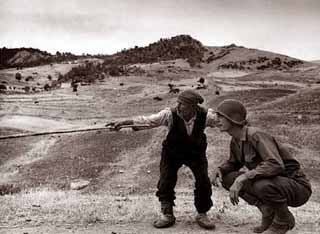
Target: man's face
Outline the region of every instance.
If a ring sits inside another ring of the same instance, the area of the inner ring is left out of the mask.
[[[221,132],[227,132],[232,128],[232,124],[231,121],[230,121],[225,117],[224,116],[219,114],[220,113],[217,113],[217,117],[218,117],[219,124],[218,126]]]
[[[186,120],[188,120],[192,118],[195,114],[195,107],[193,105],[184,103],[182,102],[178,102],[178,103],[177,107],[180,115]]]

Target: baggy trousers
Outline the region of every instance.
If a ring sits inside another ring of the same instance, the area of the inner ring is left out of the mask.
[[[297,178],[297,179],[281,176],[275,176],[275,177],[259,179],[255,180],[250,180],[245,183],[239,194],[242,199],[243,199],[251,205],[266,204],[275,207],[285,203],[289,206],[294,207],[298,207],[306,203],[311,195],[311,187],[306,186],[305,183],[299,182],[299,180],[305,180],[305,178]],[[222,184],[225,189],[229,190],[234,181],[242,172],[235,171],[227,174],[223,176],[223,180]]]
[[[174,189],[176,185],[177,179],[177,174],[182,165],[188,166],[191,170],[193,174],[195,179],[194,204],[199,214],[200,213],[205,213],[211,208],[213,204],[211,198],[212,192],[210,180],[208,176],[208,163],[207,159],[205,155],[186,155],[168,154],[167,150],[162,150],[160,165],[160,178],[158,182],[156,195],[159,199],[160,202],[166,202],[170,203],[174,206],[175,194]]]

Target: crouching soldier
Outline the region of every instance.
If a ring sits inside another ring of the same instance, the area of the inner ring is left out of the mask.
[[[228,99],[222,102],[218,105],[217,110],[220,131],[226,132],[232,137],[230,145],[230,158],[223,164],[214,170],[212,181],[213,185],[218,186],[220,180],[225,189],[229,190],[230,199],[233,205],[239,204],[239,196],[251,205],[257,206],[262,214],[262,218],[261,225],[254,228],[254,233],[277,234],[284,234],[295,226],[295,218],[288,208],[288,206],[295,207],[299,207],[307,202],[312,192],[310,183],[301,169],[298,161],[294,159],[287,149],[272,136],[260,129],[246,125],[246,110],[242,103],[235,100]],[[239,170],[244,166],[248,169],[246,172]]]
[[[216,115],[211,108],[207,110],[197,104],[202,104],[204,100],[199,94],[192,90],[186,90],[179,94],[176,107],[164,109],[158,113],[147,116],[139,116],[135,118],[113,123],[115,128],[119,128],[124,125],[143,125],[149,128],[153,128],[161,126],[166,126],[169,131],[166,138],[162,144],[162,149],[160,165],[160,178],[158,182],[156,195],[161,203],[161,211],[162,215],[160,219],[156,220],[153,224],[155,228],[163,228],[172,226],[175,222],[175,217],[173,211],[175,197],[175,193],[174,189],[176,185],[178,170],[184,165],[188,166],[191,170],[195,179],[194,202],[198,214],[196,218],[197,223],[202,227],[206,229],[215,229],[214,223],[208,218],[207,213],[212,206],[212,202],[211,198],[212,192],[211,183],[208,174],[208,162],[206,156],[207,141],[204,131],[206,127],[216,127],[217,121]]]

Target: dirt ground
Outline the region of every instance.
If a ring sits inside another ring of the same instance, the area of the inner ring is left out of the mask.
[[[204,234],[210,233],[223,234],[231,234],[248,233],[248,228],[246,227],[224,226],[226,225],[220,226],[214,230],[204,230],[198,227],[194,224],[181,224],[179,223],[169,229],[161,230],[153,228],[149,223],[131,223],[127,224],[122,224],[112,226],[104,224],[98,224],[86,226],[74,226],[72,225],[63,227],[55,226],[25,227],[14,228],[3,230],[2,234],[21,233],[37,233],[41,234],[52,233],[60,234],[77,233],[81,233],[90,234],[99,233],[122,234],[138,234],[142,233],[145,234],[149,233],[162,234],[168,233],[187,234],[195,233]],[[291,234],[313,234],[318,233],[319,229],[310,228],[309,230],[300,229],[289,232]]]
[[[0,185],[11,185],[14,193],[0,197],[0,233],[113,233],[210,233],[196,225],[194,218],[196,214],[193,204],[193,179],[190,170],[184,167],[180,169],[177,187],[176,226],[163,230],[154,229],[151,224],[159,213],[159,205],[154,195],[159,174],[161,143],[167,132],[164,127],[145,131],[122,130],[118,132],[104,130],[0,140]],[[320,165],[320,124],[320,84],[320,68],[317,66],[303,71],[287,72],[262,72],[256,73],[216,72],[193,69],[179,73],[167,73],[156,76],[111,77],[90,86],[80,86],[76,94],[69,85],[48,92],[32,94],[0,95],[0,136],[25,133],[94,127],[100,127],[113,120],[141,114],[149,114],[159,111],[165,107],[175,105],[177,94],[169,93],[168,83],[172,83],[181,89],[196,88],[199,77],[206,77],[207,88],[198,90],[206,99],[204,106],[213,108],[224,98],[233,98],[243,101],[250,111],[249,120],[253,124],[267,129],[285,143],[302,164],[313,185],[313,195],[306,205],[292,210],[297,219],[297,225],[289,234],[320,233],[320,217],[318,213],[320,206],[320,173],[318,169]],[[214,188],[213,195],[214,205],[209,214],[216,221],[217,229],[213,232],[219,234],[231,233],[246,234],[259,222],[259,211],[241,202],[239,206],[233,207],[228,200],[228,194],[221,189]],[[215,129],[207,129],[209,171],[224,160],[228,154],[229,137]],[[77,180],[88,181],[88,186],[80,190],[72,190],[70,185]]]

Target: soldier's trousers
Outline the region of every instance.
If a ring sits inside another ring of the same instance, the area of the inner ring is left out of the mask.
[[[240,197],[250,204],[253,205],[265,204],[277,207],[278,205],[286,203],[289,206],[294,207],[298,207],[306,203],[311,195],[311,187],[306,185],[306,178],[297,178],[297,179],[281,176],[275,176],[275,177],[259,179],[255,180],[250,180],[246,182],[240,192]],[[223,176],[223,180],[222,184],[228,191],[234,181],[242,172],[235,171],[227,174]]]

